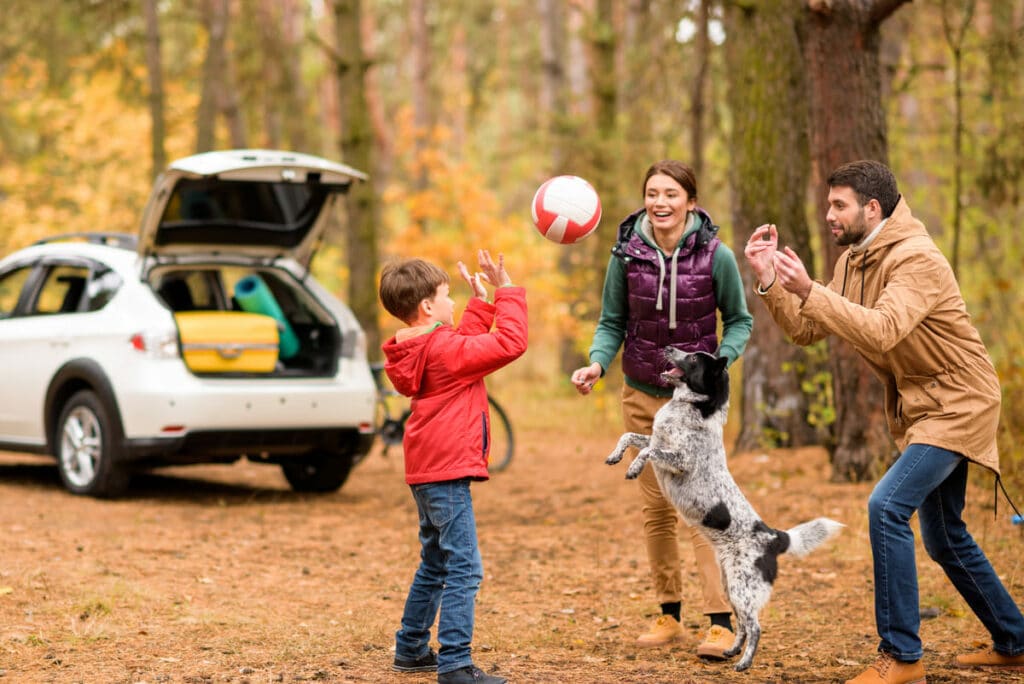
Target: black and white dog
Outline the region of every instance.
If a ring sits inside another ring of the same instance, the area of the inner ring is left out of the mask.
[[[661,376],[675,386],[673,397],[655,415],[651,437],[630,432],[623,435],[606,463],[611,465],[620,461],[626,449],[631,446],[641,450],[628,468],[626,478],[637,478],[647,460],[652,464],[662,491],[689,524],[698,527],[715,549],[724,585],[737,619],[736,640],[725,656],[735,656],[747,644],[735,670],[743,671],[751,665],[760,637],[759,613],[769,600],[778,569],[777,556],[786,553],[804,556],[840,530],[841,524],[827,518],[818,518],[785,531],[773,529],[764,523],[738,487],[728,470],[723,439],[723,429],[728,409],[729,382],[725,359],[702,352],[686,353],[669,347],[665,354],[673,367]]]

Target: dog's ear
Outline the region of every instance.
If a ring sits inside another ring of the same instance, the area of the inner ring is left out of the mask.
[[[726,369],[728,365],[728,360],[725,356],[721,356],[716,358],[714,364],[714,368],[716,372],[720,373]]]

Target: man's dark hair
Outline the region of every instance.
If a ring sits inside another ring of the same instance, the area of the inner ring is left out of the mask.
[[[900,198],[895,177],[886,165],[873,160],[860,160],[841,165],[830,174],[827,180],[828,187],[850,187],[856,195],[860,206],[864,206],[872,199],[876,199],[880,205],[883,218],[890,216]]]

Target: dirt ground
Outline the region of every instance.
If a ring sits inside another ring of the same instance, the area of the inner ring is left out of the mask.
[[[393,636],[418,555],[414,508],[402,478],[401,456],[371,454],[339,493],[321,497],[293,494],[276,468],[245,463],[173,469],[137,477],[130,496],[113,502],[70,496],[61,487],[53,464],[37,458],[0,453],[0,680],[7,682],[187,683],[226,682],[434,682],[434,675],[392,674]],[[519,420],[513,411],[519,444],[512,467],[473,489],[486,575],[478,601],[475,662],[516,682],[673,683],[706,682],[843,682],[873,660],[875,644],[865,502],[871,486],[829,484],[827,457],[819,450],[733,454],[729,459],[738,482],[769,525],[783,528],[825,514],[848,525],[838,538],[805,559],[783,558],[772,601],[762,614],[763,638],[751,671],[737,675],[728,664],[706,664],[693,655],[705,627],[689,546],[683,545],[686,640],[671,649],[639,650],[632,643],[654,618],[656,605],[647,571],[635,484],[624,480],[625,464],[609,468],[602,463],[618,434],[618,422],[598,417],[567,429],[541,416]],[[984,645],[988,635],[919,546],[922,610],[931,617],[922,626],[929,683],[1024,681],[1024,673],[996,675],[955,669],[951,663],[956,652]],[[991,479],[978,478],[970,490],[967,514],[975,534],[1017,601],[1024,601],[1024,528],[1011,526],[1004,504],[993,519]],[[567,403],[553,411],[579,411]]]

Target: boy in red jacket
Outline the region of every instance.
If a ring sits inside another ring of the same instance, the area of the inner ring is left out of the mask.
[[[410,588],[396,642],[394,670],[404,672],[438,671],[438,684],[503,684],[506,679],[485,674],[472,663],[471,652],[475,599],[483,574],[469,483],[488,479],[489,415],[484,377],[521,356],[527,348],[527,309],[524,288],[512,286],[500,254],[497,265],[485,249],[477,253],[482,274],[470,275],[463,262],[457,263],[460,274],[474,292],[457,328],[453,322],[454,302],[449,295],[449,277],[441,268],[417,258],[386,265],[382,272],[379,293],[384,309],[407,324],[381,346],[386,357],[385,371],[396,390],[412,399],[410,416],[406,424],[403,443],[406,478],[418,507],[421,560]],[[429,647],[430,631],[440,607],[437,635],[441,650],[435,654]],[[482,278],[495,287],[494,304],[488,304]]]

